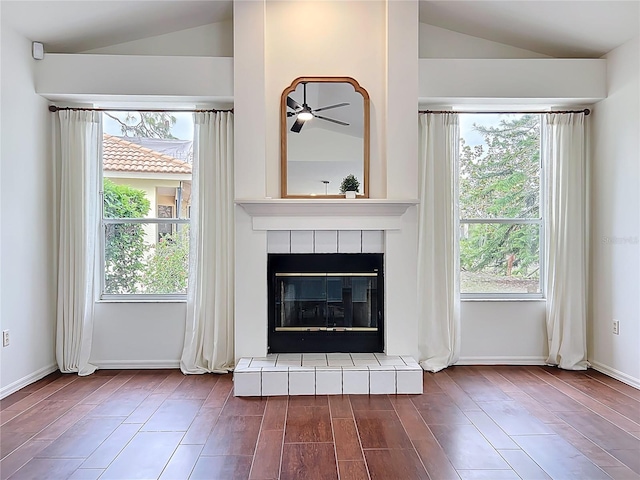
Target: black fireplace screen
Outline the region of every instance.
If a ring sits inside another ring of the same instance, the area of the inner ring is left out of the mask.
[[[342,329],[377,330],[377,273],[323,273],[317,274],[297,272],[276,273],[277,290],[276,309],[276,330],[315,329]]]
[[[269,350],[273,353],[296,352],[373,352],[382,351],[383,295],[382,254],[270,254],[268,266],[269,278]]]

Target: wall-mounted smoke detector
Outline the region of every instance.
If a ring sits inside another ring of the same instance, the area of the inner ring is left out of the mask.
[[[44,57],[44,46],[42,43],[33,41],[35,42],[32,42],[32,55],[35,60],[42,60]]]

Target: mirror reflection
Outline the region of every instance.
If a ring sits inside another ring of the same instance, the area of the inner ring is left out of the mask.
[[[346,176],[353,175],[359,182],[358,196],[368,197],[368,158],[369,98],[365,91],[352,79],[345,77],[335,78],[299,78],[283,93],[281,109],[283,113],[281,121],[282,135],[282,197],[342,197],[341,185]]]

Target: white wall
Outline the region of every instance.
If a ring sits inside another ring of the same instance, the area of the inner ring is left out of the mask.
[[[1,184],[0,193],[1,243],[0,262],[2,266],[0,276],[1,288],[0,321],[2,330],[10,329],[10,346],[0,349],[0,396],[4,396],[53,370],[55,361],[54,336],[55,324],[53,230],[51,149],[50,134],[50,114],[47,109],[47,102],[34,92],[33,71],[36,61],[31,59],[31,42],[19,35],[3,24],[1,35],[1,147],[0,154]]]
[[[233,24],[232,20],[220,22],[166,34],[86,51],[81,53],[121,55],[144,55],[167,56],[198,56],[233,57]]]
[[[640,138],[640,58],[639,37],[606,54],[608,65],[608,98],[595,105],[591,125],[592,136],[591,265],[591,287],[589,359],[597,368],[626,380],[640,387]],[[620,320],[620,335],[612,335],[612,319]]]
[[[385,175],[383,168],[383,153],[385,130],[385,4],[381,1],[352,1],[346,0],[337,2],[315,1],[284,1],[274,0],[266,3],[265,26],[265,82],[267,162],[266,176],[267,196],[280,197],[279,117],[281,93],[294,79],[301,76],[351,76],[370,94],[371,125],[370,197],[383,199]]]
[[[542,364],[546,359],[548,351],[545,318],[546,303],[542,301],[472,301],[461,301],[461,341],[460,364]]]
[[[46,54],[44,60],[37,63],[35,82],[36,92],[49,99],[91,103],[118,102],[156,102],[188,104],[222,101],[233,101],[233,59],[224,57],[125,55],[85,54]]]
[[[545,106],[552,106],[572,104],[591,104],[606,97],[606,61],[599,59],[539,59],[419,59],[419,97],[421,102],[456,105],[465,104],[477,105],[490,104],[533,104]]]
[[[392,199],[418,198],[418,126],[416,116],[419,78],[417,58],[418,40],[418,1],[386,1],[385,50],[386,114],[383,163],[385,167],[383,182],[387,198]],[[417,333],[418,329],[418,304],[417,277],[416,261],[418,248],[417,207],[412,205],[403,216],[400,230],[386,230],[385,236],[385,317],[387,324],[385,343],[386,353],[392,354],[408,353],[418,359]]]
[[[234,126],[235,198],[264,198],[266,193],[266,146],[265,57],[265,1],[234,2]],[[240,205],[235,208],[235,258],[235,357],[267,355],[267,293],[266,288],[267,268],[266,261],[267,233],[253,231],[251,218]]]
[[[169,302],[155,303],[122,303],[100,302],[95,305],[95,319],[92,348],[90,362],[101,368],[178,368],[184,340],[186,308],[186,304]]]

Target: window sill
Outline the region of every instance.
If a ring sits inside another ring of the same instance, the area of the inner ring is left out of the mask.
[[[119,298],[97,299],[94,303],[115,304],[119,303],[134,304],[163,303],[186,303],[187,301],[186,297],[182,298],[170,298],[166,299],[158,298],[152,298],[148,299],[140,298],[135,298],[129,299],[123,298]]]
[[[546,302],[546,298],[461,298],[461,302]]]

